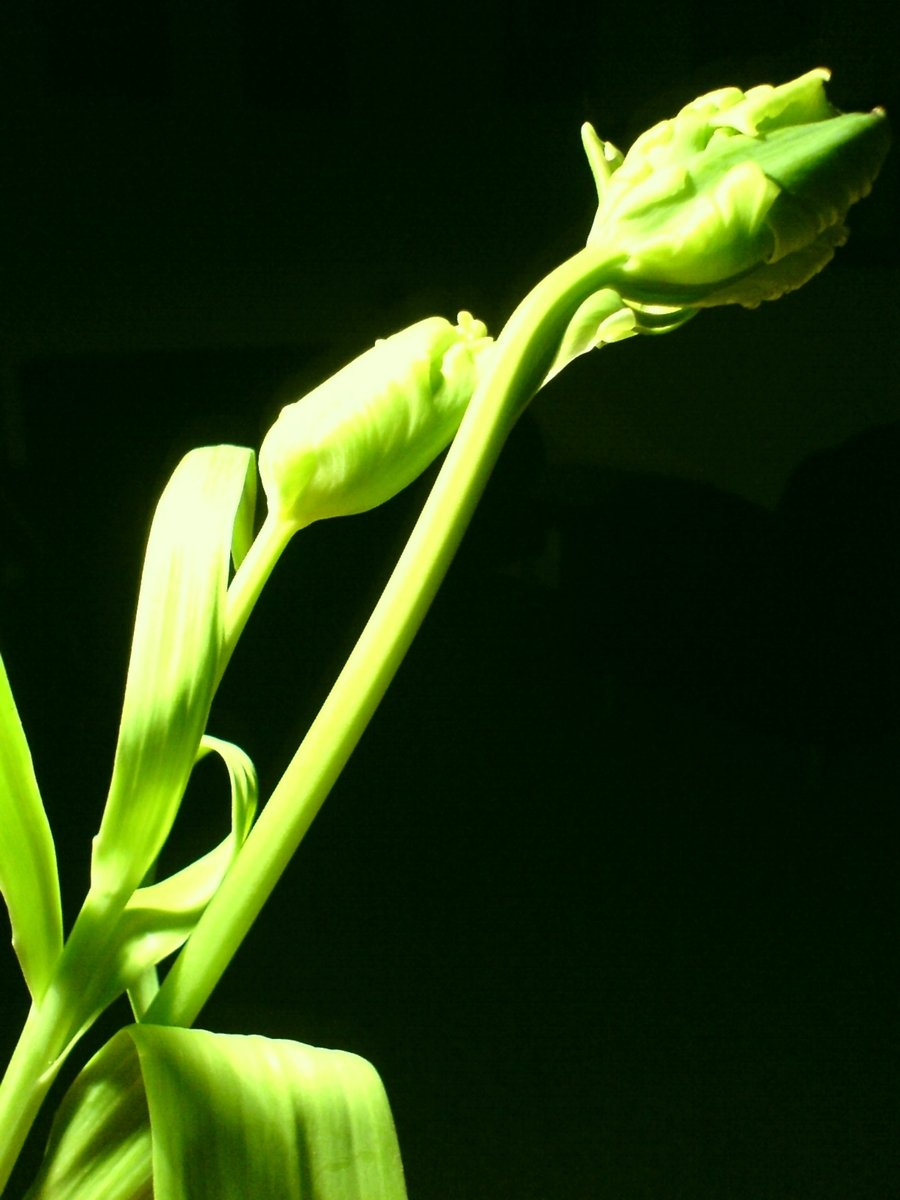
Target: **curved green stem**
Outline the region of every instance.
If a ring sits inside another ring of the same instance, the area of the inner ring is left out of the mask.
[[[399,665],[446,572],[509,431],[546,376],[563,333],[579,304],[604,285],[621,258],[594,247],[579,252],[540,282],[514,312],[498,340],[485,375],[472,400],[423,511],[377,605],[327,699],[268,802],[234,865],[175,963],[145,1017],[147,1022],[177,1025],[192,1024],[243,940],[354,748]]]
[[[229,585],[226,601],[224,640],[220,656],[216,684],[217,689],[249,616],[264,586],[281,555],[297,528],[269,512]]]
[[[565,328],[581,301],[601,287],[615,259],[593,247],[575,256],[542,281],[516,310],[499,338],[484,379],[475,394],[427,502],[379,602],[321,710],[272,795],[235,864],[144,1015],[146,1022],[179,1025],[192,1024],[248,931],[358,741],[416,633],[445,574],[505,440],[521,411],[544,381]],[[71,1018],[58,1004],[33,1008],[0,1088],[0,1191],[6,1181],[41,1104],[72,1040]],[[269,515],[230,584],[217,683],[224,672],[256,599],[295,529]]]
[[[582,251],[546,277],[517,308],[499,338],[484,378],[477,390],[422,513],[374,611],[321,710],[272,795],[235,864],[144,1015],[146,1022],[188,1026],[195,1020],[290,859],[355,746],[403,658],[447,570],[505,440],[520,413],[544,381],[565,328],[580,303],[607,283],[610,270],[622,260],[595,247]],[[71,1017],[58,1002],[33,1007],[0,1087],[0,1189],[1,1193],[41,1104],[72,1042]],[[217,674],[221,679],[256,599],[295,529],[271,516],[266,519],[229,587],[225,621],[225,637]]]

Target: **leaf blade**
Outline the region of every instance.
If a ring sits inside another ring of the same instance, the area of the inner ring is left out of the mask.
[[[62,948],[62,915],[56,855],[53,837],[41,797],[25,733],[15,703],[3,660],[0,655],[0,888],[8,907],[14,947],[27,985],[34,1000],[39,1001],[43,996]]]
[[[111,787],[92,855],[92,889],[102,894],[127,896],[141,883],[157,856],[173,822],[201,740],[218,677],[229,560],[244,551],[247,502],[255,483],[253,451],[241,447],[213,446],[190,452],[179,464],[162,495],[153,519],[143,571]]]
[[[242,1200],[250,1195],[281,1200],[407,1200],[395,1129],[383,1085],[373,1066],[356,1055],[279,1040],[137,1024],[117,1033],[77,1077],[59,1108],[40,1174],[28,1194],[28,1200],[95,1200],[101,1183],[105,1200]]]
[[[355,1055],[253,1036],[213,1034],[206,1031],[140,1026],[129,1031],[141,1057],[153,1133],[154,1187],[161,1200],[243,1200],[247,1196],[267,1196],[295,1200],[406,1200],[395,1136],[381,1082],[371,1065]],[[204,1146],[203,1162],[198,1160],[197,1145]]]

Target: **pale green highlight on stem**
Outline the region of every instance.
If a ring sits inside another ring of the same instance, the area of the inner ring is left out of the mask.
[[[292,525],[281,518],[277,512],[269,512],[236,571],[227,591],[225,602],[224,628],[216,675],[216,685],[220,682],[248,619],[264,586],[285,549],[296,531]]]

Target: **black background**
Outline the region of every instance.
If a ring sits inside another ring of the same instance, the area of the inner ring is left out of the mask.
[[[774,306],[708,312],[669,338],[632,340],[579,361],[540,396],[514,433],[447,583],[358,752],[201,1020],[208,1028],[286,1037],[358,1051],[379,1066],[394,1107],[412,1199],[885,1198],[900,1191],[898,1120],[896,808],[900,703],[896,159],[890,159],[872,197],[851,214],[852,239],[822,277]],[[896,48],[877,5],[521,4],[506,10],[336,0],[323,8],[273,0],[11,3],[4,8],[2,441],[0,445],[0,640],[57,840],[68,920],[83,893],[110,765],[143,542],[156,495],[180,456],[196,443],[257,443],[279,407],[380,337],[426,315],[470,308],[495,332],[528,288],[584,241],[593,189],[577,136],[585,118],[619,146],[705,89],[785,80],[819,64],[833,68],[832,98],[844,109],[897,108]],[[230,669],[210,727],[247,748],[270,790],[353,642],[426,495],[427,478],[377,512],[308,530],[280,564]],[[177,829],[183,856],[222,836],[222,780],[200,778]],[[27,1004],[11,953],[0,974],[0,1050],[11,1050]],[[9,1194],[22,1191],[43,1128]]]

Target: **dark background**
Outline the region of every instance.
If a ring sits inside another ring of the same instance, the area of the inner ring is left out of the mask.
[[[666,339],[636,339],[579,361],[541,395],[514,433],[465,544],[409,658],[329,803],[203,1016],[205,1026],[351,1048],[379,1066],[394,1107],[412,1200],[826,1199],[900,1195],[896,952],[900,481],[896,152],[871,198],[851,213],[852,238],[825,274],[797,294],[757,311],[713,310]],[[6,2],[2,45],[3,342],[0,346],[0,639],[57,839],[68,919],[83,893],[110,766],[142,548],[156,495],[186,449],[215,440],[255,445],[279,408],[379,337],[429,314],[471,309],[495,331],[531,285],[584,242],[593,192],[577,133],[585,118],[623,148],[643,129],[710,87],[783,81],[819,64],[833,68],[832,98],[844,109],[897,108],[896,48],[877,4],[522,4],[503,10],[337,0],[320,8],[273,0]],[[428,488],[426,478],[378,512],[308,530],[280,566],[226,678],[211,728],[247,748],[271,789],[373,604]],[[223,781],[199,779],[177,833],[197,853],[222,835]],[[26,1003],[11,953],[0,968],[0,1051],[12,1049]]]

